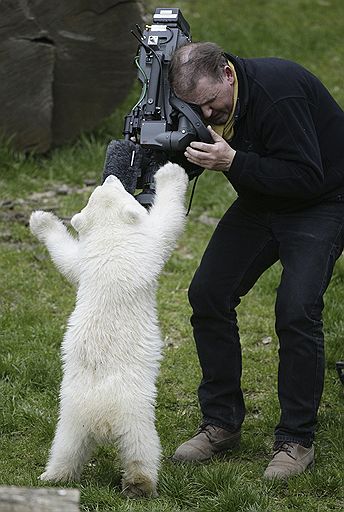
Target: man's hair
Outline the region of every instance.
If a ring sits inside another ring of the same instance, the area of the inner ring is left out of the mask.
[[[201,42],[187,44],[180,47],[173,54],[169,67],[169,81],[172,89],[177,96],[184,97],[190,95],[190,93],[196,86],[200,78],[206,76],[216,81],[223,81],[223,70],[227,62],[224,52],[217,44],[209,42]]]

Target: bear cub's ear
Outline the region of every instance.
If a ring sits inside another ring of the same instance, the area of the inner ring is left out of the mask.
[[[138,223],[143,216],[146,212],[146,211],[143,206],[136,202],[132,202],[130,205],[128,204],[124,206],[122,211],[122,215],[125,221],[131,224],[133,224]]]
[[[81,212],[76,214],[71,218],[71,224],[74,229],[75,229],[78,233],[84,224],[84,217]]]

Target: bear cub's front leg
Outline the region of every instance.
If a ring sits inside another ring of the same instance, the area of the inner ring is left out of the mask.
[[[31,214],[30,221],[30,228],[32,233],[40,240],[44,242],[48,233],[50,233],[55,230],[62,231],[67,230],[63,224],[53,213],[37,210]]]
[[[53,261],[62,274],[74,284],[77,285],[79,277],[78,256],[78,240],[71,236],[63,222],[56,217],[53,213],[38,210],[32,213],[30,219],[30,227],[31,231],[47,248]]]
[[[180,196],[184,197],[189,181],[186,173],[184,169],[179,165],[174,163],[168,162],[156,172],[155,177],[156,187],[156,191],[157,195],[167,189],[171,192]]]

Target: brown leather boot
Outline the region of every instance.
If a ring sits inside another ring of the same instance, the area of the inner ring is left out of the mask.
[[[264,473],[264,477],[268,479],[284,479],[301,473],[314,465],[314,447],[312,446],[308,448],[296,443],[290,442],[286,442],[277,445],[272,458]]]
[[[240,441],[240,430],[236,432],[230,432],[222,428],[212,425],[205,425],[200,428],[194,437],[179,446],[172,457],[173,462],[204,462],[217,455],[221,455],[227,451],[239,445]]]

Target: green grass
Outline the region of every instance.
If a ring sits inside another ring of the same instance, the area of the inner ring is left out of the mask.
[[[270,455],[273,430],[279,415],[276,387],[278,345],[274,329],[274,301],[280,273],[279,264],[272,267],[258,282],[238,308],[243,350],[243,387],[247,408],[242,445],[230,458],[203,466],[174,466],[169,459],[176,446],[195,431],[200,419],[196,393],[200,372],[189,323],[190,309],[187,300],[188,284],[214,228],[200,221],[203,215],[218,219],[234,198],[233,192],[221,174],[208,172],[200,178],[185,232],[161,277],[158,297],[160,322],[166,345],[158,384],[157,425],[163,447],[164,459],[160,471],[159,499],[131,501],[120,496],[120,468],[115,448],[101,446],[86,467],[80,484],[82,511],[174,511],[235,512],[338,511],[344,508],[343,479],[343,410],[344,394],[335,372],[335,361],[344,358],[344,259],[339,260],[326,298],[325,323],[327,365],[324,394],[320,409],[316,446],[316,467],[313,471],[283,483],[264,482],[261,477]],[[135,89],[121,107],[93,133],[82,136],[74,143],[42,156],[15,154],[6,143],[0,147],[0,201],[9,201],[2,204],[0,215],[0,309],[1,313],[0,344],[0,484],[40,486],[37,478],[44,466],[56,423],[59,385],[61,377],[59,349],[67,318],[73,308],[75,292],[54,268],[46,252],[28,232],[27,221],[31,210],[39,208],[53,209],[61,216],[70,216],[85,204],[89,191],[80,191],[85,179],[99,181],[107,142],[120,136],[123,116],[138,97]],[[213,40],[234,53],[244,56],[275,55],[296,60],[319,75],[340,104],[344,106],[344,47],[342,43],[342,25],[344,5],[341,0],[294,0],[287,2],[280,0],[220,0],[216,3],[203,1],[160,2],[159,6],[178,5],[191,26],[194,40]],[[70,195],[37,196],[64,184],[72,188]],[[151,14],[155,5],[150,0],[146,11]],[[264,345],[261,339],[272,336],[271,343]]]

